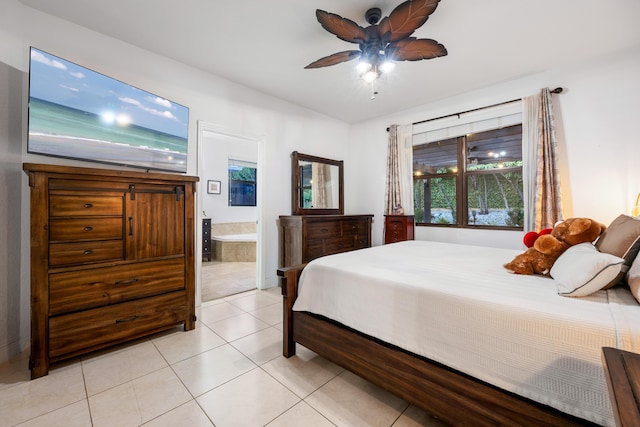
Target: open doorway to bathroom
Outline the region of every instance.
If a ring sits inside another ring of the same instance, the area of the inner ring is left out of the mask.
[[[202,252],[201,287],[201,301],[205,302],[258,288],[257,264],[259,251],[258,236],[259,203],[260,199],[258,181],[260,174],[258,167],[259,148],[257,140],[208,129],[199,132],[199,175],[201,180]]]

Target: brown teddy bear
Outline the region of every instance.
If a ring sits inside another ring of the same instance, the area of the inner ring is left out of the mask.
[[[504,265],[504,268],[513,273],[518,274],[533,275],[531,274],[549,275],[551,268],[559,256],[567,249],[571,246],[582,243],[595,241],[607,227],[603,224],[588,218],[570,218],[557,224],[549,234],[540,235],[534,242],[532,247],[528,248],[525,252],[517,256],[510,262]]]

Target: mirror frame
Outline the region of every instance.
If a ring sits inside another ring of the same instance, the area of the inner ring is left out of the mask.
[[[335,160],[304,154],[294,151],[291,156],[292,160],[292,215],[343,215],[344,211],[344,173],[343,169],[344,163],[342,160]],[[299,170],[298,166],[300,161],[315,162],[338,166],[339,170],[339,183],[338,188],[339,192],[338,199],[338,208],[304,208],[300,206],[300,199],[299,194],[300,183]]]

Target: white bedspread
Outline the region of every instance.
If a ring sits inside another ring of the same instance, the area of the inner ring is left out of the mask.
[[[605,425],[614,424],[601,359],[601,348],[607,346],[640,352],[640,307],[627,289],[620,287],[582,298],[559,297],[553,279],[537,276],[512,275],[501,266],[522,251],[421,241],[409,241],[324,257],[313,261],[303,270],[295,310],[311,312],[325,316],[357,330],[446,365],[507,390],[583,418]]]

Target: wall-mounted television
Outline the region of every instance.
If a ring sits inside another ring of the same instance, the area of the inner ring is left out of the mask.
[[[128,166],[152,170],[186,173],[188,140],[188,108],[120,81],[32,47],[30,53],[28,143],[27,151],[30,153]]]

